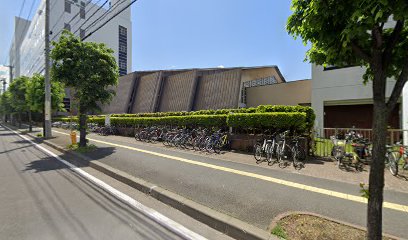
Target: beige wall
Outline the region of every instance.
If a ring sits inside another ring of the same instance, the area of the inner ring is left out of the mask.
[[[247,107],[255,107],[259,105],[269,104],[276,105],[296,105],[306,103],[311,103],[311,80],[303,80],[299,81],[295,81],[270,85],[262,86],[247,88]]]
[[[126,113],[129,99],[131,94],[134,81],[136,73],[132,73],[121,77],[119,78],[117,87],[115,87],[109,88],[116,92],[116,95],[115,95],[110,103],[102,106],[102,112],[105,113]]]
[[[238,104],[238,98],[240,86],[241,73],[241,69],[237,69],[219,73],[202,76],[197,91],[196,96],[196,100],[194,110],[211,109],[236,108]]]
[[[196,70],[169,76],[164,81],[162,93],[160,100],[159,112],[178,111],[189,111],[191,106],[190,106],[194,94],[196,83]]]
[[[131,113],[151,112],[155,111],[154,110],[155,104],[157,100],[157,96],[160,86],[161,76],[161,72],[157,72],[155,73],[143,76],[139,80],[138,86],[136,92],[134,105]]]
[[[278,73],[275,67],[261,67],[263,68],[245,69],[242,71],[242,75],[241,82],[244,82],[252,80],[264,78],[272,76],[274,76],[278,82],[282,82],[284,81]]]

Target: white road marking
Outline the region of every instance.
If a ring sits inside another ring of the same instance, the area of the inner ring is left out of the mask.
[[[20,137],[27,141],[40,150],[49,155],[53,157],[67,166],[73,171],[79,174],[83,177],[87,179],[99,187],[102,188],[114,196],[118,199],[144,214],[151,219],[162,226],[173,232],[179,236],[185,239],[206,240],[206,238],[190,230],[178,223],[170,219],[156,211],[144,205],[127,195],[114,188],[101,180],[91,175],[83,170],[68,162],[52,152],[36,143],[32,141],[26,137],[11,129],[3,125],[3,127],[14,133]]]

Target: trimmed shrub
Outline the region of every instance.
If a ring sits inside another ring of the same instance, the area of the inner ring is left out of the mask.
[[[222,127],[226,126],[226,121],[227,115],[192,115],[190,116],[177,116],[155,117],[112,117],[111,120],[112,125],[121,126],[144,126],[161,125],[184,126],[192,126],[215,127]]]
[[[266,128],[279,129],[289,129],[301,131],[305,131],[307,129],[306,118],[306,113],[294,113],[272,112],[270,113],[243,113],[229,114],[227,118],[227,125],[231,127],[247,128],[260,129]]]

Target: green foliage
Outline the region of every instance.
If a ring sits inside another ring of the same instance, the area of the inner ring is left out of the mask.
[[[277,236],[282,239],[286,239],[287,238],[287,234],[280,224],[277,224],[272,230],[271,232],[272,234]]]
[[[9,88],[11,105],[16,112],[25,112],[29,110],[29,107],[26,100],[25,95],[26,92],[28,88],[28,84],[30,80],[30,78],[24,76],[20,76],[22,77],[15,78],[11,83]]]
[[[367,199],[369,199],[369,195],[370,196],[368,187],[366,188],[364,183],[361,182],[359,185],[360,187],[360,192],[361,196]]]
[[[231,127],[249,128],[258,129],[288,129],[297,130],[302,132],[307,129],[306,120],[306,114],[297,112],[288,113],[280,112],[270,112],[266,113],[240,113],[232,114],[228,115],[227,120],[227,125]]]
[[[45,95],[44,76],[38,74],[34,74],[34,75],[30,80],[27,85],[28,86],[25,95],[26,100],[30,110],[33,112],[37,112],[42,113],[44,110]],[[51,79],[51,107],[53,111],[65,111],[63,103],[63,99],[65,95],[64,85],[61,83]]]
[[[231,113],[255,113],[278,112],[284,112],[288,113],[293,112],[300,112],[306,114],[306,128],[310,129],[313,127],[315,116],[313,109],[311,107],[297,106],[273,105],[261,105],[256,108],[250,108],[230,109],[208,110],[203,110],[188,112],[166,112],[148,113],[126,114],[112,114],[112,117],[125,117],[123,118],[130,117],[157,117],[178,116],[201,115],[217,115],[221,114],[223,115],[227,115]]]
[[[315,115],[312,108],[300,106],[262,105],[257,108],[226,109],[214,110],[203,110],[192,112],[167,112],[149,113],[127,114],[111,114],[111,124],[119,126],[141,126],[162,125],[185,126],[223,127],[232,126],[230,127],[265,129],[263,128],[286,129],[290,129],[305,132],[310,130],[313,126]],[[102,125],[104,124],[105,118],[103,115],[89,117],[88,121]],[[54,120],[67,122],[71,120],[78,121],[77,117],[72,118],[60,118]]]
[[[9,114],[15,111],[11,103],[12,101],[12,99],[10,91],[7,90],[6,92],[1,95],[0,96],[0,113],[5,114]]]
[[[118,67],[115,59],[113,55],[114,51],[101,43],[87,42],[83,42],[77,37],[68,31],[64,31],[58,42],[52,42],[53,48],[50,55],[53,60],[51,72],[53,78],[74,89],[74,97],[79,103],[79,111],[84,114],[92,110],[100,110],[99,104],[109,103],[115,92],[107,87],[117,85],[118,77]]]
[[[383,67],[385,71],[385,76],[398,78],[404,64],[406,64],[406,54],[408,51],[408,24],[405,23],[408,16],[408,1],[402,0],[354,0],[332,1],[302,0],[292,0],[292,8],[293,14],[288,18],[287,29],[290,34],[296,37],[301,37],[305,44],[311,43],[311,47],[307,54],[306,59],[313,63],[320,65],[351,66],[351,65],[368,67],[365,76],[365,80],[373,79],[374,72],[373,65],[370,58],[379,53],[383,53],[388,47],[394,54],[390,60],[390,64],[383,62]],[[392,43],[392,34],[394,27],[388,28],[385,23],[390,19],[397,21],[402,21],[402,29],[400,37],[397,40],[396,45]],[[381,37],[381,41],[376,41]]]

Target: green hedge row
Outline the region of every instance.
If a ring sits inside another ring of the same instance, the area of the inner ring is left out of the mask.
[[[227,115],[193,115],[189,116],[177,116],[155,117],[111,117],[111,125],[130,126],[145,126],[162,125],[185,126],[193,126],[216,127],[222,127],[226,125],[226,121]]]
[[[115,126],[126,126],[130,127],[137,126],[157,126],[161,125],[184,126],[223,127],[232,127],[258,129],[272,128],[275,129],[289,129],[301,131],[307,130],[307,114],[299,112],[291,112],[287,113],[281,112],[267,112],[263,113],[242,113],[211,115],[198,115],[176,116],[154,117],[111,117],[111,124]],[[104,124],[105,120],[103,117],[89,117],[88,122],[96,123],[102,125]],[[67,122],[71,120],[76,122],[79,120],[75,117],[71,118],[61,118],[57,120]]]
[[[231,127],[248,128],[262,129],[266,128],[271,129],[291,129],[301,131],[307,130],[306,113],[290,113],[274,112],[269,113],[242,113],[232,114],[228,115],[227,120],[227,125]]]

